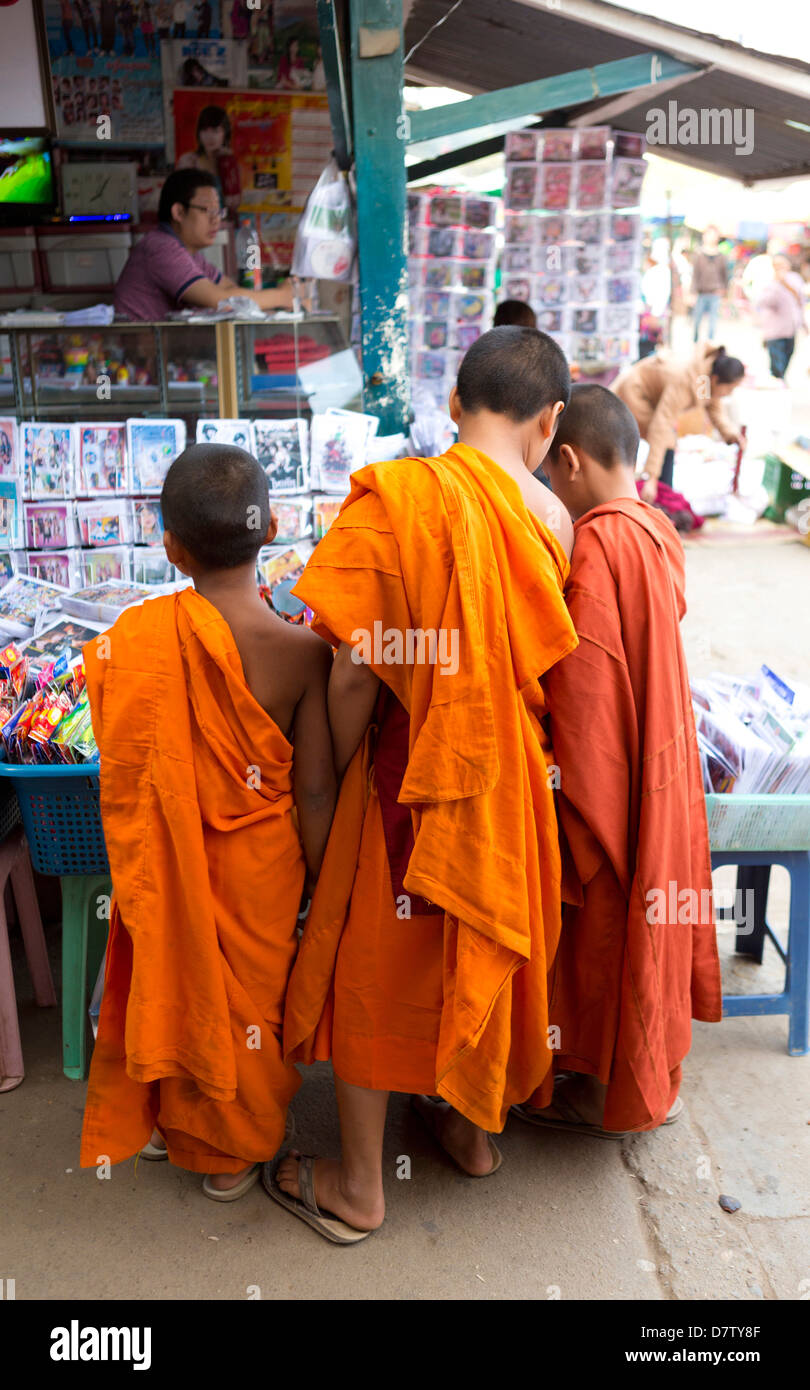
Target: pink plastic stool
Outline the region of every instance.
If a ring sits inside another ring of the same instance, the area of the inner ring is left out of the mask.
[[[4,890],[9,877],[17,910],[29,972],[33,983],[36,1003],[41,1007],[55,1006],[57,1002],[37,899],[28,847],[22,829],[16,829],[0,846],[0,1092],[9,1091],[20,1085],[24,1077],[24,1069],[4,898]]]

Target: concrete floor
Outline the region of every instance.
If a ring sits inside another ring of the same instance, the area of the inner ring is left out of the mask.
[[[535,1131],[511,1119],[501,1140],[504,1167],[489,1181],[462,1178],[433,1146],[402,1096],[392,1100],[385,1158],[388,1216],[382,1230],[356,1250],[336,1250],[271,1202],[258,1187],[234,1205],[215,1205],[202,1196],[199,1177],[159,1164],[128,1161],[104,1180],[76,1165],[85,1086],[60,1075],[58,1010],[37,1010],[28,995],[23,962],[18,960],[26,1081],[1,1099],[4,1139],[0,1161],[0,1274],[16,1281],[16,1299],[408,1299],[797,1299],[810,1287],[810,1058],[788,1057],[785,1019],[729,1019],[721,1025],[697,1025],[683,1085],[686,1113],[674,1127],[619,1143]],[[298,1140],[308,1151],[337,1152],[337,1118],[327,1065],[312,1069],[294,1103]],[[763,968],[725,958],[725,986],[735,992],[778,986],[777,958],[770,948]],[[729,1216],[717,1204],[720,1191],[739,1198],[743,1209]],[[411,1179],[396,1178],[402,1155],[411,1159]],[[48,929],[55,949],[59,931]]]
[[[381,1232],[353,1251],[333,1248],[269,1200],[259,1187],[234,1205],[215,1205],[202,1196],[199,1177],[160,1164],[127,1162],[106,1181],[76,1167],[85,1086],[60,1074],[58,1011],[34,1008],[24,965],[17,962],[27,1079],[16,1091],[0,1096],[4,1138],[0,1158],[0,1276],[16,1279],[16,1298],[23,1299],[479,1299],[799,1299],[810,1293],[810,1057],[789,1058],[785,1018],[732,1018],[719,1025],[696,1024],[682,1092],[687,1110],[677,1126],[621,1143],[534,1131],[511,1119],[502,1140],[504,1167],[490,1180],[476,1182],[459,1176],[432,1144],[400,1096],[392,1101],[386,1147],[387,1220]],[[689,612],[683,629],[692,672],[755,669],[763,660],[783,675],[808,677],[810,549],[776,533],[764,541],[698,539],[688,545]],[[294,1104],[299,1143],[310,1152],[335,1153],[339,1131],[327,1067],[312,1069]],[[729,935],[721,934],[725,989],[736,993],[781,987],[778,957],[769,945],[762,968],[732,956]],[[775,874],[771,920],[785,921],[786,887]],[[743,1205],[733,1216],[719,1209],[718,1194],[734,1195]],[[396,1178],[399,1157],[411,1158],[411,1179]],[[805,410],[806,370],[800,361],[799,408]],[[50,929],[56,969],[59,930]]]

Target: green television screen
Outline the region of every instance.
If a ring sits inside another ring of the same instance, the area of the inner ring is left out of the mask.
[[[44,137],[31,137],[13,138],[0,135],[0,213],[22,208],[48,210],[55,203],[52,158],[48,140]]]

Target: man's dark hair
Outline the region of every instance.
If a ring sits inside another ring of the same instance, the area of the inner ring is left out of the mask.
[[[215,176],[206,170],[182,169],[171,172],[162,186],[158,210],[158,220],[162,223],[170,223],[172,219],[171,209],[176,202],[188,207],[198,189],[212,187],[217,190],[218,186]]]
[[[569,369],[565,356],[553,339],[536,329],[511,325],[496,327],[480,336],[466,353],[459,367],[457,390],[463,411],[473,413],[482,409],[505,415],[516,423],[524,423],[558,401],[567,404],[571,390]]]
[[[267,479],[257,460],[249,453],[235,446],[197,443],[187,448],[172,464],[165,479],[161,496],[161,507],[164,529],[175,536],[204,569],[228,569],[250,563],[263,546],[270,521],[270,503]]]
[[[711,369],[711,376],[715,377],[720,384],[731,384],[741,380],[745,373],[745,367],[742,361],[725,353],[725,349],[721,347],[718,352]]]
[[[565,444],[588,455],[608,469],[620,464],[635,468],[639,442],[639,430],[635,418],[622,400],[605,387],[591,382],[572,386],[569,404],[562,414],[549,451],[554,461],[558,460],[560,448]]]
[[[536,328],[536,314],[529,304],[524,301],[513,299],[507,299],[498,304],[496,308],[493,323],[494,327],[513,325]]]

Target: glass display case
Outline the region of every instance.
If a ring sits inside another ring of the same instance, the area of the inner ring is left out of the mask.
[[[351,409],[360,407],[361,373],[336,314],[242,320],[202,317],[157,323],[116,322],[108,326],[0,323],[0,411],[14,412],[19,420],[67,420],[118,419],[130,416],[183,417],[193,429],[199,416],[241,417],[306,415],[333,405]]]

